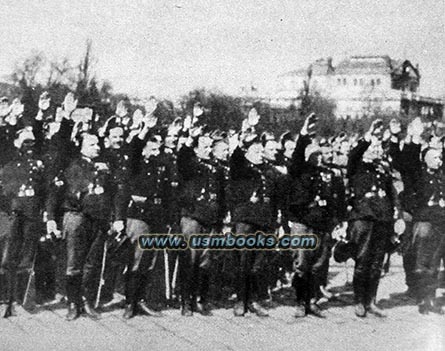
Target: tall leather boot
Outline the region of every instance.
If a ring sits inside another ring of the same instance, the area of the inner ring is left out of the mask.
[[[378,276],[374,275],[374,276],[370,278],[370,280],[368,284],[368,292],[367,290],[365,305],[367,312],[372,314],[378,317],[386,317],[386,314],[381,309],[376,306],[376,296],[380,278],[380,273]]]
[[[15,270],[11,271],[7,271],[6,275],[7,285],[6,283],[7,289],[6,295],[7,303],[5,313],[4,312],[3,318],[8,318],[12,316],[16,316],[15,310],[14,308],[14,304],[16,292],[15,293],[16,283],[16,274]]]
[[[5,273],[1,271],[0,276],[0,304],[8,302],[7,301],[7,277]]]
[[[66,276],[66,290],[68,302],[68,312],[66,316],[66,320],[71,321],[79,318],[82,312],[82,298],[81,293],[82,275],[76,275],[74,276]]]
[[[139,283],[138,276],[137,272],[131,272],[131,271],[127,273],[125,290],[126,296],[126,302],[125,309],[123,317],[125,319],[130,319],[136,315],[136,310],[137,296],[139,288]]]
[[[295,317],[298,318],[305,317],[306,315],[307,297],[307,283],[306,279],[299,277],[295,274],[293,281],[293,285],[295,290],[296,296],[296,301],[297,305],[296,306]]]
[[[354,273],[353,284],[354,295],[355,309],[355,313],[357,317],[366,317],[366,306],[365,308],[366,300],[366,283],[362,277],[356,272]]]

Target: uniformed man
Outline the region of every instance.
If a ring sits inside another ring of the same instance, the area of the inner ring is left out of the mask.
[[[239,145],[234,151],[230,159],[230,177],[227,192],[227,197],[232,220],[237,234],[254,234],[259,231],[266,233],[273,233],[276,225],[273,214],[266,177],[263,165],[263,147],[261,139],[256,135],[249,132],[258,122],[259,116],[253,108],[244,123],[243,132]],[[263,317],[268,316],[268,312],[258,303],[260,297],[259,284],[260,274],[265,257],[264,252],[255,250],[237,250],[233,252],[236,270],[236,282],[235,287],[237,294],[237,302],[234,307],[234,316],[243,316],[249,311]]]
[[[115,197],[116,193],[109,164],[100,161],[99,154],[100,150],[98,137],[92,134],[85,133],[81,136],[80,151],[80,156],[71,162],[70,166],[64,171],[64,194],[62,206],[65,212],[63,222],[63,234],[66,239],[67,247],[67,278],[66,289],[69,305],[68,309],[67,320],[73,320],[79,317],[82,311],[96,320],[100,316],[93,307],[96,296],[96,287],[98,268],[100,267],[103,249],[110,220],[114,220],[112,228],[114,232],[121,232],[124,228],[122,201]],[[58,229],[54,217],[55,209],[58,205],[57,201],[49,201],[47,208],[48,213],[47,232],[53,232]],[[81,301],[84,296],[86,301]]]
[[[124,139],[124,129],[120,126],[113,122],[109,122],[107,127],[103,141],[103,151],[100,158],[109,165],[112,176],[112,181],[116,200],[122,201],[122,204],[116,205],[121,208],[126,206],[127,185],[130,177],[130,162],[131,151],[129,146]],[[104,280],[99,299],[101,304],[105,304],[112,301],[115,288],[120,287],[119,283],[123,281],[123,273],[126,263],[126,253],[118,252],[108,252],[105,263]]]
[[[416,118],[408,125],[406,138],[402,141],[400,137],[402,131],[400,122],[396,120],[390,120],[389,130],[391,134],[389,141],[388,154],[391,156],[394,169],[400,172],[402,182],[399,187],[401,192],[400,196],[402,201],[403,216],[405,220],[406,226],[405,232],[401,238],[400,251],[403,257],[403,266],[405,273],[405,281],[408,288],[406,294],[406,298],[414,298],[416,281],[414,272],[415,268],[415,250],[413,246],[412,214],[409,208],[410,204],[410,199],[414,185],[413,183],[419,179],[422,171],[422,164],[420,159],[421,145],[421,135],[424,131],[423,124],[419,118]]]
[[[331,181],[330,185],[333,199],[333,205],[336,211],[333,211],[334,219],[333,223],[338,224],[338,229],[346,229],[347,225],[347,207],[345,186],[343,176],[343,171],[341,167],[333,163],[334,158],[333,157],[334,154],[332,145],[328,140],[323,138],[320,142],[321,160],[322,168],[324,168],[323,173],[330,174]],[[328,288],[328,282],[329,262],[331,255],[331,250],[334,244],[334,241],[330,235],[327,235],[326,240],[325,252],[320,263],[322,267],[322,274],[319,283],[318,289],[322,296],[328,299],[334,297]]]
[[[27,275],[32,270],[38,241],[42,233],[42,218],[45,194],[44,163],[36,157],[34,150],[35,138],[31,128],[27,128],[18,132],[14,144],[18,151],[14,159],[6,164],[1,172],[2,200],[6,202],[5,206],[12,218],[9,235],[7,239],[2,261],[2,269],[8,276],[8,304],[4,316],[6,318],[14,314],[13,302],[24,298],[17,295],[23,292],[14,290],[19,279],[18,289],[22,290],[26,284]]]
[[[178,169],[181,180],[180,190],[181,222],[180,220],[181,233],[187,236],[200,233],[211,234],[220,221],[220,201],[218,197],[219,181],[216,167],[211,161],[211,154],[213,141],[208,134],[202,134],[202,127],[195,127],[190,130],[189,140],[178,152]],[[182,315],[191,316],[194,310],[204,315],[210,315],[208,300],[210,254],[209,250],[199,250],[190,249],[179,252],[179,273],[181,288]]]
[[[423,166],[420,173],[414,179],[412,188],[408,189],[407,199],[408,209],[413,215],[413,230],[411,242],[411,257],[414,261],[411,282],[411,288],[418,304],[418,309],[421,314],[427,314],[431,312],[443,314],[443,310],[435,298],[438,281],[438,273],[441,256],[445,247],[445,241],[442,236],[445,228],[445,176],[442,167],[442,149],[427,148],[423,153]],[[414,159],[420,156],[413,151],[410,158]]]
[[[48,191],[57,194],[63,182],[63,171],[68,166],[75,151],[70,139],[74,123],[70,117],[78,104],[72,99],[70,94],[67,95],[62,105],[55,110],[51,103],[51,98],[48,92],[43,92],[40,97],[38,103],[39,111],[32,122],[36,137],[36,149],[43,161],[45,166],[45,176],[48,182]],[[55,298],[55,292],[64,293],[64,282],[65,270],[61,267],[65,267],[65,256],[63,242],[51,240],[46,240],[39,245],[36,258],[35,271],[36,301],[39,304],[51,301]],[[57,222],[61,224],[63,212],[58,210],[55,216]]]
[[[138,236],[142,234],[162,234],[167,232],[168,214],[165,210],[165,206],[169,203],[169,199],[171,183],[170,171],[163,161],[160,156],[161,139],[159,135],[147,135],[149,126],[146,126],[137,137],[133,138],[131,145],[133,155],[137,157],[132,159],[128,190],[129,200],[127,211],[127,220],[126,231],[133,244],[126,282],[126,306],[124,314],[125,319],[133,318],[138,312],[153,316],[160,316],[161,314],[149,307],[146,301],[146,288],[153,276],[156,267],[163,263],[161,250],[149,250],[145,251],[138,248]]]
[[[277,159],[279,153],[280,145],[271,133],[264,132],[261,137],[263,146],[263,166],[266,178],[266,187],[268,190],[266,197],[270,199],[273,221],[276,222],[276,227],[281,226],[283,217],[282,214],[284,212],[286,192],[287,190],[285,187],[287,176],[287,167],[279,163]],[[280,273],[281,255],[278,251],[269,251],[265,253],[265,263],[261,273],[262,277],[261,282],[261,297],[265,299],[270,299],[272,289],[275,288]]]
[[[217,130],[212,133],[211,138],[213,139],[212,154],[214,158],[212,162],[216,170],[218,181],[218,187],[217,194],[220,205],[219,209],[218,222],[214,229],[216,233],[222,233],[227,232],[230,224],[230,217],[229,210],[227,206],[226,195],[226,188],[229,178],[229,164],[228,160],[229,152],[229,143],[226,133]],[[233,282],[233,261],[230,253],[226,250],[217,250],[212,252],[212,267],[210,281],[210,285],[213,289],[215,298],[218,302],[232,294]]]
[[[182,121],[179,117],[168,127],[161,150],[160,159],[169,170],[170,186],[168,189],[170,193],[168,196],[169,200],[167,204],[164,204],[165,218],[168,224],[168,227],[171,233],[179,233],[180,229],[179,224],[181,216],[178,200],[180,192],[179,184],[180,185],[177,162],[178,141],[182,128]],[[167,299],[166,303],[170,305],[178,303],[179,288],[176,284],[175,270],[178,266],[178,250],[166,250],[164,253],[164,260],[168,261],[168,266],[165,270],[165,274],[168,274],[168,287],[166,287],[166,295]],[[176,273],[177,276],[177,268]]]
[[[356,247],[353,284],[355,305],[355,314],[359,317],[365,317],[368,312],[380,317],[384,316],[384,312],[376,306],[375,301],[385,253],[391,240],[394,236],[394,209],[397,205],[395,192],[392,185],[392,177],[390,164],[384,160],[381,143],[382,129],[382,120],[375,120],[363,139],[359,140],[357,146],[350,152],[348,164],[348,175],[350,183],[352,200],[352,211],[350,215],[348,228],[351,241]]]
[[[297,235],[308,234],[314,234],[317,238],[317,247],[313,250],[298,249],[294,254],[295,275],[293,281],[293,285],[296,291],[297,304],[295,317],[303,317],[308,314],[312,314],[318,317],[325,317],[317,303],[319,298],[319,290],[326,282],[326,266],[329,259],[331,246],[331,232],[339,222],[338,213],[340,205],[337,199],[337,190],[335,185],[333,172],[324,166],[322,162],[322,149],[311,140],[316,121],[316,116],[312,114],[307,117],[300,133],[289,170],[293,182],[290,193],[287,216],[290,221],[290,232]]]

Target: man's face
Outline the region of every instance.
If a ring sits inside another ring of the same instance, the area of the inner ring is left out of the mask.
[[[428,168],[428,169],[435,170],[439,169],[442,165],[442,152],[439,150],[432,149],[428,151],[427,152],[425,156],[425,162]]]
[[[246,153],[245,156],[247,160],[254,164],[258,165],[263,163],[263,146],[259,143],[254,143],[248,148]]]
[[[31,155],[34,153],[34,149],[35,141],[32,139],[26,139],[22,142],[21,149],[21,150],[24,154]]]
[[[229,153],[229,147],[228,143],[222,141],[217,143],[216,143],[213,148],[213,155],[219,160],[223,161],[227,161]]]
[[[165,138],[164,143],[165,147],[172,149],[175,149],[176,145],[176,137],[171,135],[167,135]]]
[[[342,141],[340,145],[340,149],[339,152],[344,155],[347,155],[349,153],[350,149],[350,145],[348,141]]]
[[[204,159],[210,159],[210,155],[212,151],[212,145],[213,141],[210,137],[206,136],[201,136],[198,141],[198,145],[195,149],[196,154],[199,158]]]
[[[118,149],[121,148],[122,145],[124,140],[123,135],[123,129],[119,127],[118,128],[114,128],[109,131],[109,135],[108,140],[109,138],[110,147],[114,149]]]
[[[295,142],[291,140],[287,140],[284,144],[284,156],[288,158],[291,158],[294,152],[296,145],[296,143]]]
[[[264,153],[264,158],[270,161],[275,161],[279,146],[277,142],[273,140],[271,140],[266,142],[263,153]]]
[[[145,146],[142,152],[143,157],[147,160],[151,157],[155,157],[159,155],[160,153],[160,143],[155,141],[148,141]]]
[[[84,136],[82,143],[81,150],[81,154],[86,157],[92,159],[93,159],[99,156],[100,149],[99,145],[99,141],[97,137],[93,135],[88,134]]]
[[[333,160],[333,152],[331,147],[329,146],[323,146],[322,148],[321,146],[322,158],[322,162],[325,164],[331,164]]]

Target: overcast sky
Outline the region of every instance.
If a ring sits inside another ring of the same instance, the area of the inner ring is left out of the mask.
[[[9,73],[16,61],[28,55],[34,49],[45,52],[47,56],[58,58],[66,56],[77,62],[84,50],[86,38],[92,38],[94,55],[98,59],[97,72],[99,78],[110,80],[117,91],[143,96],[150,94],[162,96],[185,93],[195,87],[217,87],[228,92],[236,90],[239,86],[253,84],[266,84],[280,73],[304,67],[317,58],[330,56],[334,57],[334,64],[346,55],[387,54],[394,58],[406,58],[420,65],[422,91],[426,94],[445,95],[445,0],[388,0],[384,1],[310,0],[259,0],[157,1],[70,0],[33,1],[29,0],[2,0],[0,7],[0,76]]]

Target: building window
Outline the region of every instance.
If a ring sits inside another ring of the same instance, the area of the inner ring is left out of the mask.
[[[359,79],[359,83],[362,87],[364,82],[363,79],[364,78],[361,78]]]
[[[337,79],[338,85],[341,85],[341,79],[339,78]]]
[[[376,81],[377,85],[380,85],[381,84],[381,80],[379,77]]]
[[[375,83],[374,79],[371,79],[371,86],[374,86],[375,84]]]
[[[357,84],[357,79],[353,79],[355,80],[352,82],[354,82],[354,86],[358,85]]]
[[[347,83],[346,78],[343,78],[343,85],[346,85]]]

